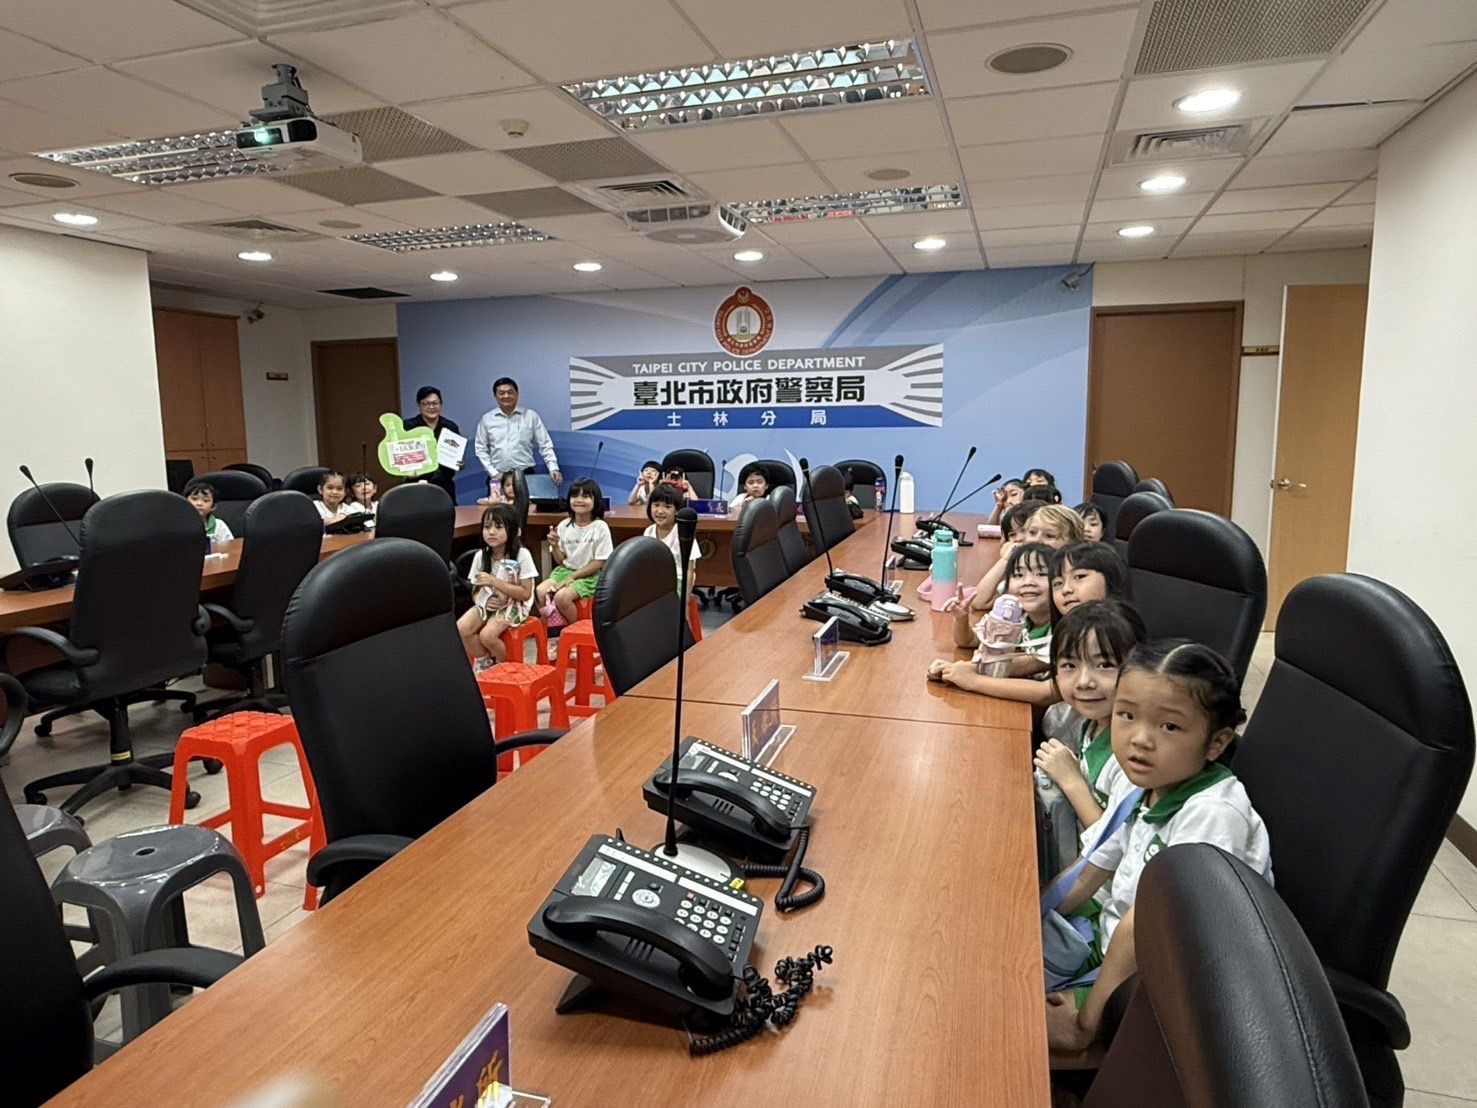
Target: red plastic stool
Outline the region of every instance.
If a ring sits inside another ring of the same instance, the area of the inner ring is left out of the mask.
[[[688,605],[688,622],[695,642],[701,642],[703,638],[699,604],[697,596],[689,596]]]
[[[232,843],[243,859],[257,898],[265,894],[265,862],[306,838],[314,851],[324,846],[326,840],[313,782],[293,719],[283,715],[258,712],[236,712],[186,730],[180,739],[175,752],[169,823],[184,824],[185,801],[188,788],[188,762],[193,758],[212,758],[224,763],[229,787],[229,806],[222,812],[199,821],[199,825],[213,830],[230,823]],[[263,753],[283,745],[291,745],[295,750],[307,798],[307,808],[262,799],[258,766]],[[299,820],[285,832],[269,840],[264,839],[263,817],[267,814]],[[317,906],[317,890],[309,885],[305,891],[304,908],[310,910]]]
[[[571,717],[589,717],[599,710],[592,703],[593,696],[599,695],[608,706],[617,696],[603,672],[597,676],[596,667],[601,664],[592,620],[583,620],[565,628],[560,638],[557,664],[558,682]],[[575,683],[573,689],[567,689],[567,675],[572,664],[575,671]]]
[[[569,720],[559,671],[555,667],[509,662],[494,666],[477,674],[476,679],[485,703],[495,711],[495,737],[501,739],[538,728],[538,702],[546,697],[550,704],[550,726],[567,729]],[[510,773],[525,760],[530,760],[542,751],[539,747],[502,755],[499,759],[499,773]]]
[[[548,638],[548,629],[542,619],[533,613],[523,623],[507,628],[500,637],[507,650],[509,660],[516,662],[524,662],[526,654],[524,645],[531,637],[535,643],[535,662],[539,665],[549,665]]]
[[[577,621],[584,621],[591,620],[593,616],[594,598],[579,598],[576,603]]]

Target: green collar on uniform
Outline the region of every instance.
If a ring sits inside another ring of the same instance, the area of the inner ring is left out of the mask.
[[[1039,626],[1030,626],[1028,620],[1028,624],[1025,634],[1025,639],[1032,641],[1038,640],[1049,636],[1051,632],[1051,626],[1050,622],[1046,622]]]
[[[1103,768],[1113,755],[1111,740],[1111,726],[1105,726],[1093,740],[1087,741],[1087,733],[1093,722],[1085,719],[1081,732],[1080,741],[1081,757],[1088,785],[1101,804],[1105,804],[1108,797],[1099,790],[1097,783]]]
[[[1229,769],[1216,763],[1208,763],[1203,769],[1162,796],[1156,804],[1145,810],[1141,798],[1139,808],[1143,822],[1151,825],[1168,822],[1192,796],[1234,776]]]

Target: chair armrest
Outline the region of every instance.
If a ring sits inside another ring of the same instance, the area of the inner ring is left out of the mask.
[[[307,867],[307,881],[315,887],[321,887],[328,883],[326,875],[334,867],[347,862],[367,862],[377,864],[387,861],[413,841],[408,837],[386,834],[364,834],[352,836],[330,843],[310,857]]]
[[[494,750],[497,755],[528,747],[550,745],[568,733],[565,729],[539,729],[518,734],[499,742],[494,742]]]
[[[1383,1030],[1392,1049],[1403,1050],[1411,1044],[1411,1034],[1406,1015],[1399,1001],[1388,992],[1371,985],[1343,971],[1324,966],[1325,974],[1340,1007],[1360,1014],[1371,1020]]]
[[[23,725],[27,712],[28,698],[23,685],[14,676],[0,671],[0,698],[4,701],[6,713],[4,723],[0,725],[0,758],[8,753]]]
[[[455,572],[465,580],[470,571],[472,562],[478,552],[475,548],[465,551],[453,560],[452,566]]]
[[[84,980],[85,995],[90,1002],[118,989],[141,984],[178,984],[201,988],[208,988],[244,961],[242,956],[206,947],[182,947],[148,951],[126,957],[103,967]]]
[[[5,632],[0,632],[0,656],[2,656],[11,638],[28,638],[50,646],[61,654],[68,664],[75,666],[89,666],[95,664],[100,657],[99,651],[93,648],[78,647],[63,635],[47,628],[37,627],[21,627]]]
[[[254,620],[241,617],[222,605],[207,603],[200,606],[207,614],[220,620],[229,626],[238,634],[246,634],[254,628]]]

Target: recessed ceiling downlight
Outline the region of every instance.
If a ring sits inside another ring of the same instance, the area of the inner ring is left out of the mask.
[[[457,281],[459,277],[457,273],[447,270],[442,270],[430,274],[430,280],[446,283]]]
[[[914,249],[926,252],[931,252],[943,249],[947,244],[945,239],[937,236],[929,236],[913,242]]]
[[[9,179],[15,183],[32,187],[55,189],[67,189],[77,187],[77,182],[71,179],[57,175],[35,172],[17,172],[9,175]]]
[[[1033,74],[1053,69],[1065,63],[1072,55],[1070,48],[1059,44],[1038,43],[1009,48],[996,54],[987,60],[987,66],[997,72],[1014,75]]]
[[[595,261],[582,261],[573,264],[573,268],[577,271],[583,273],[592,273],[601,271],[603,267],[602,263]]]
[[[64,212],[55,212],[52,217],[54,221],[65,225],[79,227],[87,227],[96,225],[99,221],[98,217],[84,213]]]
[[[1174,107],[1183,112],[1191,114],[1203,114],[1223,110],[1236,104],[1241,98],[1240,92],[1230,88],[1210,88],[1182,97],[1174,102]]]
[[[865,176],[872,180],[880,182],[888,182],[906,179],[912,175],[911,171],[903,168],[887,167],[879,167],[879,168],[866,172]]]
[[[755,249],[747,249],[736,252],[733,256],[736,261],[749,263],[762,261],[765,255],[762,251]]]
[[[1121,237],[1132,239],[1144,238],[1153,235],[1156,229],[1153,225],[1140,224],[1122,227],[1116,233]]]
[[[267,262],[271,261],[273,256],[270,252],[258,250],[251,250],[238,252],[238,259],[250,262]]]
[[[1184,187],[1186,183],[1186,178],[1178,174],[1160,174],[1140,182],[1139,187],[1142,192],[1150,194],[1161,194],[1174,192]]]

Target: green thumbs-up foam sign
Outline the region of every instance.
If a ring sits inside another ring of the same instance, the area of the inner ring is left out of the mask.
[[[386,432],[378,447],[378,458],[385,472],[393,476],[414,477],[433,472],[438,468],[436,435],[426,428],[407,430],[400,416],[395,413],[385,413],[378,418]]]

